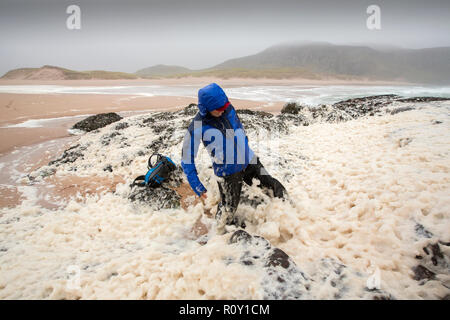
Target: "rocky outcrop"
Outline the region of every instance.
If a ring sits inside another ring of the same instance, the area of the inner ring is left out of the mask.
[[[316,296],[316,290],[325,287],[329,288],[327,295],[322,298],[327,299],[344,299],[355,298],[355,296],[348,296],[350,291],[355,291],[358,298],[380,300],[384,300],[395,299],[392,295],[380,289],[370,289],[363,285],[358,288],[349,289],[354,286],[349,279],[359,278],[364,281],[369,276],[353,270],[341,263],[331,258],[325,258],[320,261],[317,261],[314,273],[308,275],[297,266],[293,260],[282,250],[272,246],[265,238],[258,236],[253,236],[243,230],[238,230],[233,233],[229,239],[229,244],[237,247],[242,253],[237,261],[231,260],[225,263],[239,263],[245,267],[264,272],[261,285],[264,292],[263,299],[277,300],[310,299]]]
[[[326,258],[316,261],[315,270],[307,273],[283,250],[273,247],[265,238],[250,235],[242,229],[231,234],[229,245],[237,246],[241,253],[235,261],[226,261],[226,263],[238,263],[247,268],[253,268],[264,273],[262,285],[265,299],[305,299],[317,297],[321,287],[327,287],[326,299],[337,299],[359,298],[366,299],[395,299],[391,294],[380,289],[369,288],[365,285],[369,275],[352,269],[336,259]],[[111,148],[117,153],[116,163],[107,158],[96,171],[110,173],[121,167],[137,165],[133,161],[140,157],[140,166],[144,156],[148,156],[155,152],[166,154],[170,151],[178,150],[190,122],[197,112],[197,106],[192,104],[182,110],[175,112],[155,112],[127,119],[122,119],[104,131],[94,131],[86,134],[93,137],[66,150],[60,158],[51,162],[41,171],[42,175],[55,172],[61,166],[69,171],[75,171],[97,165],[85,160],[85,154],[101,154]],[[320,121],[331,122],[349,121],[361,117],[404,112],[406,107],[396,108],[397,112],[387,109],[393,102],[400,101],[400,97],[393,95],[382,95],[370,97],[351,99],[333,104],[314,107],[291,106],[279,115],[250,110],[236,110],[247,132],[251,134],[259,130],[264,130],[277,133],[281,135],[288,133],[291,126],[309,125]],[[419,223],[414,227],[418,237],[430,239],[430,244],[423,248],[423,252],[416,256],[417,264],[412,270],[412,277],[422,285],[429,281],[438,280],[449,273],[448,243],[434,241],[433,234]],[[128,199],[135,203],[144,204],[156,209],[167,209],[180,207],[181,198],[176,189],[187,180],[179,166],[162,188],[131,187]],[[255,207],[266,200],[255,197],[249,198],[243,189],[241,204]],[[136,147],[128,130],[139,130],[139,137],[152,136]],[[410,138],[398,139],[398,147],[407,148],[409,143],[415,143]],[[281,159],[281,166],[290,166]],[[207,237],[200,239],[204,245]],[[443,287],[450,284],[442,282]],[[290,107],[293,111],[288,113]]]
[[[441,101],[446,101],[450,100],[450,98],[438,97],[413,97],[411,98],[405,98],[397,99],[397,101],[402,102],[424,102]]]
[[[299,114],[305,107],[297,103],[293,102],[288,102],[290,103],[286,103],[281,110],[281,113],[284,114]]]
[[[413,274],[413,279],[417,281],[422,285],[431,280],[439,281],[443,287],[447,288],[450,295],[450,284],[447,279],[450,272],[450,251],[448,247],[450,247],[450,243],[442,241],[432,241],[434,237],[433,233],[426,229],[422,224],[416,223],[415,228],[416,235],[420,238],[426,238],[431,240],[426,246],[422,248],[422,253],[415,256],[415,259],[418,260],[418,264],[412,268]],[[445,296],[440,298],[445,300]]]
[[[171,173],[169,177],[160,187],[152,188],[144,186],[130,185],[131,189],[129,196],[130,201],[144,204],[156,209],[168,209],[179,208],[181,204],[180,205],[181,196],[174,190],[180,186],[183,181],[183,173],[181,167],[177,166],[176,170]]]
[[[81,130],[87,132],[89,132],[106,126],[110,124],[121,120],[123,118],[122,117],[115,113],[102,113],[104,114],[99,114],[91,116],[81,121],[76,123],[72,128],[73,129]],[[124,128],[125,127],[121,127],[119,130]]]
[[[279,249],[272,247],[266,239],[258,236],[252,236],[243,230],[238,230],[232,234],[229,241],[230,245],[236,245],[242,252],[238,262],[243,265],[250,268],[258,268],[263,270],[265,275],[261,284],[264,291],[263,299],[306,299],[310,298],[308,291],[309,289],[307,276],[299,269],[291,258],[286,253]],[[230,263],[235,261],[227,261]]]
[[[87,149],[88,146],[82,146],[79,144],[76,145],[71,147],[65,150],[61,156],[55,160],[49,162],[48,166],[53,166],[57,167],[63,164],[72,163],[83,157],[83,151]]]

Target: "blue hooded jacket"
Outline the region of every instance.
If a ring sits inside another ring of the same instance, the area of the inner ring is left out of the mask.
[[[254,154],[248,144],[248,139],[234,108],[231,103],[226,109],[220,117],[214,117],[209,112],[222,107],[228,102],[228,98],[222,88],[213,82],[198,91],[198,105],[199,111],[188,127],[188,131],[185,136],[183,145],[181,166],[194,192],[199,196],[207,190],[200,181],[198,175],[195,165],[195,160],[201,140],[210,155],[213,162],[214,173],[220,177],[227,176],[244,170],[254,158]]]

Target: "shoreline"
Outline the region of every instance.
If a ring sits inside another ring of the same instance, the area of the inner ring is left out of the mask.
[[[177,96],[154,96],[150,97],[130,95],[86,94],[30,94],[0,93],[0,111],[2,115],[0,122],[0,155],[4,155],[20,147],[44,142],[50,140],[69,136],[68,129],[80,120],[75,117],[111,112],[122,113],[133,113],[159,111],[177,111],[193,103],[197,103],[197,99]],[[268,103],[249,100],[233,99],[232,102],[236,109],[257,109],[262,108],[269,112],[279,111],[285,102],[275,102]],[[51,127],[10,127],[31,120],[43,120],[46,119],[55,119],[55,124]],[[67,117],[67,119],[57,119]]]
[[[396,299],[418,298],[439,299],[447,295],[444,279],[449,273],[443,264],[433,264],[425,249],[430,243],[440,250],[437,241],[448,242],[449,173],[448,150],[448,115],[449,101],[426,104],[412,102],[414,110],[392,113],[390,108],[385,110],[389,97],[359,100],[361,106],[372,105],[381,112],[370,116],[370,110],[346,103],[357,119],[345,115],[341,105],[319,114],[306,112],[297,116],[269,118],[251,113],[241,115],[249,137],[268,171],[285,185],[294,204],[276,200],[249,205],[242,201],[240,208],[246,219],[246,232],[262,237],[287,254],[312,282],[308,295],[313,299],[337,298],[335,290],[340,290],[340,299],[370,299],[376,294],[367,290],[367,280],[378,268],[384,283],[376,295]],[[177,117],[162,115],[152,123],[146,122],[147,116],[125,120],[122,130],[112,126],[101,131],[82,136],[68,154],[52,164],[20,176],[23,184],[17,188],[19,206],[2,210],[5,232],[5,262],[19,257],[41,270],[39,275],[27,265],[4,264],[4,275],[11,280],[1,293],[5,297],[65,299],[76,298],[104,298],[127,294],[139,298],[156,299],[161,298],[182,299],[187,297],[186,291],[159,291],[162,282],[166,288],[177,288],[180,278],[160,266],[184,263],[183,270],[217,278],[205,264],[199,256],[221,262],[229,239],[215,233],[214,209],[220,196],[208,159],[198,161],[198,174],[209,193],[206,203],[193,203],[191,197],[187,202],[193,206],[172,208],[164,196],[171,193],[150,193],[151,197],[137,202],[131,199],[129,183],[146,169],[148,153],[164,150],[178,164],[182,142],[174,134],[192,113],[179,112]],[[90,270],[83,274],[83,287],[77,292],[65,290],[66,279],[58,278],[70,263]],[[255,270],[258,264],[236,264],[240,272],[219,272],[229,277],[226,283],[242,283],[245,288],[262,283],[259,278],[247,277],[239,282],[235,277]],[[426,282],[427,290],[423,291],[423,281],[417,277],[418,264],[436,274],[436,281]],[[229,294],[225,298],[258,298],[258,292],[240,292]],[[244,186],[243,196],[247,199],[258,199],[259,189]],[[341,266],[345,278],[332,278],[323,282],[323,274],[336,274],[336,266]],[[207,234],[204,238],[191,232],[199,220]],[[15,153],[17,165],[26,165],[27,147],[23,153]],[[186,282],[206,291],[195,274]],[[280,134],[281,123],[292,128],[287,135]],[[278,149],[268,148],[265,142],[272,138]],[[148,272],[135,274],[136,266],[141,266]],[[18,273],[23,280],[18,284],[12,280]],[[149,140],[163,143],[148,148]],[[443,260],[447,261],[448,253],[442,245]],[[155,272],[163,281],[154,283]],[[223,263],[217,266],[226,271],[229,266]],[[34,290],[22,291],[23,283]],[[178,172],[174,177],[177,182],[183,173]],[[406,105],[394,105],[395,111]],[[118,274],[111,279],[108,275],[113,272]],[[43,262],[41,256],[52,257]],[[240,252],[235,261],[242,261]],[[143,290],[139,283],[148,284]],[[118,287],[124,290],[117,294]]]
[[[335,78],[317,80],[301,78],[280,79],[262,78],[231,78],[223,79],[215,77],[185,77],[181,78],[172,78],[150,79],[141,78],[137,79],[131,79],[109,80],[102,79],[80,80],[14,80],[0,79],[0,86],[5,85],[55,85],[78,86],[98,86],[121,85],[202,85],[206,85],[212,82],[220,83],[222,87],[261,85],[360,85],[375,86],[379,85],[404,86],[412,85],[421,86],[425,84],[397,81],[378,81],[365,79],[355,80],[351,80],[333,79]]]

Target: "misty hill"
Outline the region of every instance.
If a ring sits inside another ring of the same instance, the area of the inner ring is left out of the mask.
[[[1,77],[1,79],[14,80],[77,80],[100,79],[112,80],[115,79],[135,79],[139,77],[134,74],[119,72],[115,72],[99,70],[89,71],[76,71],[54,66],[46,65],[39,68],[23,68],[11,70]]]
[[[234,69],[263,70],[269,73],[273,70],[286,69],[309,71],[311,74],[362,77],[374,80],[402,80],[414,82],[435,83],[450,83],[450,47],[418,49],[403,49],[379,50],[365,46],[354,46],[336,45],[325,43],[315,43],[311,44],[290,44],[273,46],[257,54],[228,60],[209,69],[219,71]]]
[[[160,64],[158,65],[157,65],[142,69],[137,71],[136,74],[143,77],[150,77],[171,76],[181,74],[190,73],[194,71],[192,70],[184,67],[171,65],[164,65]]]

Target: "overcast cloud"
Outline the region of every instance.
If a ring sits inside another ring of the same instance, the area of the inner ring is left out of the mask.
[[[93,0],[86,1],[48,0],[0,0],[0,73],[19,67],[39,67],[45,64],[55,65],[77,70],[89,70],[98,69],[131,72],[156,64],[166,64],[179,65],[195,69],[209,67],[231,58],[254,54],[274,44],[289,41],[326,41],[338,44],[370,43],[415,48],[450,46],[450,1],[393,0],[389,1],[371,0],[333,0],[296,1],[272,0],[253,1],[238,0],[194,0],[103,1]],[[66,26],[67,14],[66,9],[71,3],[81,7],[81,30],[69,30]],[[367,15],[366,10],[371,3],[381,7],[381,30],[368,30],[366,26]]]

